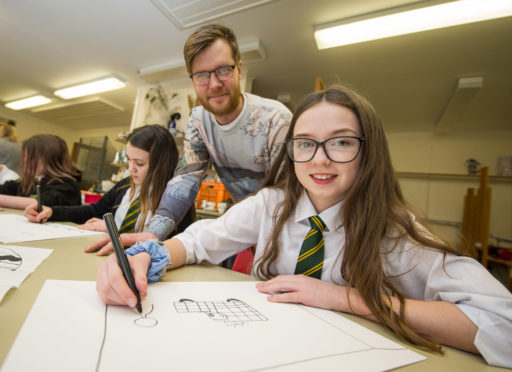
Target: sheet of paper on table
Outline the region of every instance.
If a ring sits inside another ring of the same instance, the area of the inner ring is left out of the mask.
[[[2,226],[0,233],[0,242],[5,243],[10,243],[52,239],[61,238],[87,236],[105,234],[101,232],[81,230],[73,226],[50,222],[42,224],[32,223],[22,216],[13,214],[0,214],[0,226]]]
[[[0,303],[7,292],[12,288],[18,288],[25,279],[30,274],[50,255],[53,250],[49,249],[38,248],[18,246],[0,246]]]
[[[279,304],[267,302],[266,295],[257,292],[254,282],[165,282],[152,284],[144,301],[142,314],[123,306],[105,306],[97,295],[94,282],[50,281],[45,283],[2,368],[3,372],[24,370],[79,371],[127,371],[158,370],[195,371],[252,371],[273,368],[272,371],[337,371],[341,370],[382,371],[420,361],[425,358],[332,312],[293,304]]]

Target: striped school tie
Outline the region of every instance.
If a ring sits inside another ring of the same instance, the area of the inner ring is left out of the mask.
[[[135,230],[136,222],[140,212],[140,203],[139,198],[135,198],[137,199],[133,200],[124,218],[120,230],[119,228],[119,233],[130,233]]]
[[[306,236],[302,245],[295,270],[296,275],[301,274],[313,277],[319,279],[321,278],[324,256],[324,240],[322,234],[322,232],[326,226],[318,216],[309,217],[311,229]]]

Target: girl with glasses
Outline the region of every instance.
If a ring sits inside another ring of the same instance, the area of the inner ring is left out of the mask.
[[[138,244],[127,251],[141,294],[146,295],[148,282],[159,280],[166,269],[205,261],[216,264],[251,245],[257,244],[252,274],[267,281],[255,285],[260,292],[267,293],[270,302],[289,302],[355,314],[381,323],[412,344],[434,351],[441,351],[440,343],[482,355],[489,364],[511,367],[512,295],[475,260],[463,256],[436,237],[418,222],[406,204],[393,168],[387,143],[381,123],[374,109],[366,99],[343,87],[334,87],[327,90],[310,94],[296,109],[283,147],[268,175],[263,189],[234,206],[218,219],[197,221],[181,234],[163,244],[152,241]],[[114,257],[109,257],[100,267],[97,282],[98,291],[104,303],[135,305],[135,297],[124,281],[119,279],[121,274]]]

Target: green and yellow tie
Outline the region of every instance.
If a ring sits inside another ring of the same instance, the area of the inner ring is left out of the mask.
[[[135,198],[137,199],[133,200],[124,218],[120,230],[119,228],[119,233],[130,233],[135,231],[136,222],[140,212],[140,203],[139,198]]]
[[[324,258],[324,240],[322,234],[322,232],[326,226],[318,216],[313,216],[309,218],[311,229],[306,236],[302,245],[295,270],[296,275],[301,274],[320,279],[322,271]]]

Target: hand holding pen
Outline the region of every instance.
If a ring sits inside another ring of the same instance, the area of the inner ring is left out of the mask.
[[[41,194],[40,186],[38,183],[36,186],[36,190],[37,208],[37,212],[40,213],[41,213],[42,209]],[[41,225],[43,222],[41,219],[40,221]]]
[[[132,291],[135,295],[137,300],[136,304],[136,308],[140,314],[142,312],[142,308],[140,294],[136,286],[132,271],[117,229],[112,213],[106,213],[103,217],[106,224],[109,235],[112,243],[119,267],[120,267],[124,278]]]
[[[43,205],[42,208],[42,212],[38,212],[38,207],[37,203],[32,203],[34,204],[30,204],[25,208],[24,215],[28,221],[34,223],[43,223],[45,222],[52,216],[53,212],[52,208]]]

